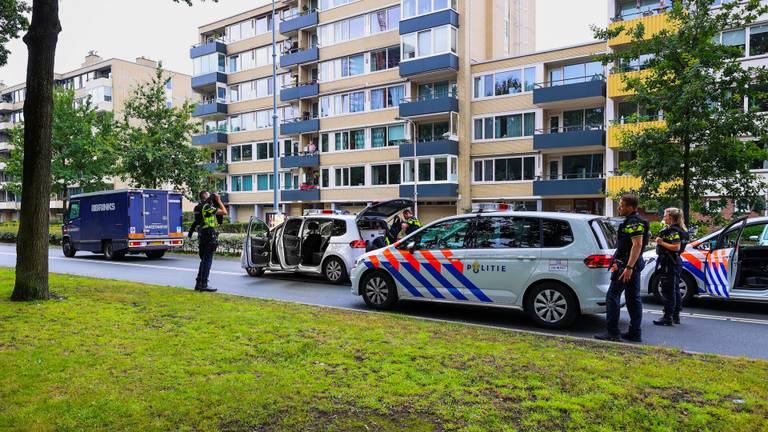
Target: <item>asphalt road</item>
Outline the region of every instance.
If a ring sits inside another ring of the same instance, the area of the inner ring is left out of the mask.
[[[768,304],[754,304],[701,299],[683,312],[683,324],[672,328],[654,326],[651,321],[661,315],[661,306],[647,298],[643,322],[644,344],[674,347],[690,352],[710,353],[768,359]],[[214,263],[211,278],[211,285],[223,293],[366,311],[367,307],[361,298],[351,294],[349,285],[338,286],[329,284],[318,277],[308,277],[289,274],[268,274],[260,278],[250,278],[240,267],[238,259],[217,258]],[[142,256],[128,257],[122,261],[115,262],[105,261],[102,256],[80,252],[77,257],[70,259],[63,256],[60,249],[50,249],[50,272],[125,280],[193,289],[198,262],[196,256],[170,255],[161,260],[149,261]],[[604,315],[590,315],[581,317],[572,328],[564,331],[543,331],[532,324],[522,312],[491,308],[412,302],[401,302],[395,312],[413,316],[545,333],[589,338],[604,329]],[[15,245],[0,245],[0,266],[15,267]],[[624,310],[622,317],[622,328],[626,327],[628,318]]]

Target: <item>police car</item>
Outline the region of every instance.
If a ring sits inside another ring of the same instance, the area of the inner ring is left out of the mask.
[[[500,207],[502,211],[484,212],[441,219],[424,227],[391,246],[358,257],[352,272],[352,294],[361,295],[368,306],[375,309],[390,309],[400,300],[409,300],[505,307],[526,311],[537,325],[549,328],[567,327],[581,314],[601,313],[605,311],[605,298],[610,282],[609,268],[616,243],[616,231],[609,219],[592,215],[538,212],[512,212]]]
[[[735,220],[724,228],[688,244],[681,256],[683,263],[680,285],[683,304],[689,303],[694,297],[705,297],[747,301],[768,302],[768,217],[749,218],[745,217]],[[660,280],[655,268],[657,259],[655,250],[643,255],[647,265],[641,276],[642,286],[647,287],[649,293],[658,297]]]
[[[413,202],[409,200],[398,199],[371,205],[356,215],[330,210],[309,210],[303,216],[289,217],[281,224],[270,230],[265,222],[254,217],[250,219],[241,257],[241,265],[251,277],[259,277],[267,271],[291,272],[324,276],[331,283],[342,283],[347,280],[351,268],[357,258],[365,252],[387,244],[386,235],[390,225],[390,220],[401,211],[412,206]]]

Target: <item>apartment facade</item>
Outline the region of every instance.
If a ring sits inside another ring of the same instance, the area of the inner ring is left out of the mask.
[[[92,51],[85,58],[81,67],[69,72],[55,75],[57,84],[75,91],[75,96],[78,101],[90,96],[92,105],[100,112],[113,112],[119,116],[126,100],[136,86],[154,78],[158,62],[141,57],[131,61],[114,58],[104,59]],[[0,159],[8,159],[11,148],[9,141],[9,130],[23,122],[23,108],[25,96],[25,83],[6,87],[0,85]],[[166,86],[167,103],[171,106],[180,106],[186,101],[196,97],[191,88],[191,76],[171,71],[165,71],[169,80]],[[3,170],[5,164],[0,161],[0,221],[18,220],[21,199],[3,187],[11,180]],[[61,213],[63,209],[63,197],[53,197],[50,208],[52,216]],[[113,179],[114,188],[122,188],[128,186],[118,179]],[[71,188],[71,193],[79,193],[80,188]]]
[[[203,125],[203,133],[193,138],[193,144],[211,149],[211,162],[234,219],[245,221],[255,215],[269,221],[273,214],[273,157],[279,158],[280,200],[283,214],[301,214],[302,210],[318,208],[357,211],[372,202],[418,196],[420,218],[428,221],[473,207],[473,190],[469,178],[473,158],[472,117],[475,104],[471,90],[475,65],[494,58],[507,58],[533,51],[535,6],[534,0],[331,0],[309,1],[279,1],[273,18],[270,5],[200,27],[200,42],[189,51],[195,67],[191,85],[203,101],[195,113]],[[272,93],[278,93],[279,152],[272,155]],[[272,25],[278,36],[278,80],[272,83]],[[500,147],[501,139],[492,138],[483,143]]]

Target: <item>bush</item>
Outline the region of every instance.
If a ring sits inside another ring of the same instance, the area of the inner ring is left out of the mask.
[[[5,229],[0,229],[0,242],[5,243],[17,243],[17,234],[16,230],[13,231]],[[61,245],[62,237],[60,233],[49,232],[49,244],[54,245]]]
[[[234,256],[239,256],[242,251],[242,245],[246,235],[239,234],[223,233],[219,235],[217,253]],[[195,235],[192,239],[186,238],[182,250],[184,252],[198,252],[199,248],[199,236]]]

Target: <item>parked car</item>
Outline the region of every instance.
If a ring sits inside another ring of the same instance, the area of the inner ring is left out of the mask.
[[[683,303],[687,304],[695,297],[707,297],[736,300],[768,302],[768,217],[748,218],[743,216],[721,229],[689,244],[681,255],[683,262],[683,269],[680,284]],[[655,267],[657,258],[654,250],[643,255],[647,265],[641,276],[643,285],[652,294],[659,296],[659,286],[660,280]]]
[[[567,327],[581,314],[601,313],[605,311],[605,298],[610,282],[609,268],[615,248],[616,230],[608,218],[581,214],[564,213],[503,211],[499,212],[482,212],[445,218],[431,223],[391,246],[358,257],[352,272],[352,294],[361,295],[368,306],[375,309],[390,309],[400,300],[411,300],[504,307],[526,311],[537,325],[549,328]]]
[[[342,283],[348,280],[350,270],[356,259],[367,251],[387,244],[386,235],[390,225],[390,219],[403,210],[412,206],[413,201],[399,199],[371,205],[356,215],[343,214],[329,210],[310,211],[300,217],[289,217],[281,224],[270,230],[264,222],[257,218],[250,218],[240,263],[250,276],[259,277],[266,271],[293,272],[307,274],[323,275],[330,283]]]

